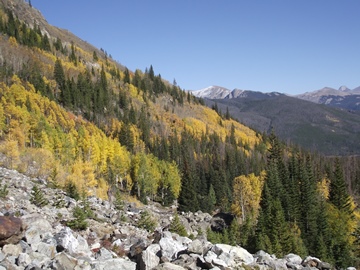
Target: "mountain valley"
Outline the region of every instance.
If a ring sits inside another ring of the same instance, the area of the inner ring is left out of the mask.
[[[230,91],[221,87],[211,87],[204,90],[200,98],[156,74],[151,64],[144,70],[129,70],[125,63],[117,63],[106,50],[97,48],[66,30],[50,25],[29,0],[0,0],[0,269],[127,269],[131,270],[190,269],[328,269],[360,266],[360,215],[358,207],[360,192],[360,136],[359,114],[355,110],[339,109],[278,93],[262,93],[237,89]],[[343,87],[342,92],[357,94]]]

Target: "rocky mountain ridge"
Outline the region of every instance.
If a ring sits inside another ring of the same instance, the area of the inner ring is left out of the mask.
[[[174,217],[173,209],[151,205],[138,207],[134,204],[125,202],[123,210],[116,210],[113,203],[93,197],[88,197],[88,203],[95,215],[93,219],[88,219],[88,229],[81,231],[75,231],[66,226],[66,222],[73,219],[72,210],[82,203],[67,196],[65,192],[48,187],[45,181],[35,178],[28,177],[14,170],[10,170],[0,167],[0,174],[1,184],[2,196],[0,203],[0,239],[1,243],[0,260],[0,269],[118,269],[131,270],[166,269],[170,270],[193,269],[293,269],[331,269],[331,265],[314,257],[303,258],[294,254],[288,254],[282,258],[278,258],[263,251],[251,254],[240,246],[233,246],[222,244],[212,244],[206,240],[206,235],[196,233],[203,230],[211,225],[212,217],[208,214],[200,212],[194,213],[184,213],[180,215],[181,223],[185,225],[187,232],[192,234],[194,238],[183,237],[164,229],[168,227]],[[137,227],[142,211],[149,211],[152,217],[157,219],[156,231],[152,232]],[[38,186],[49,203],[42,207],[36,206],[31,199],[34,186]],[[55,201],[62,201],[61,208]]]
[[[312,102],[318,104],[323,104],[328,106],[340,108],[355,111],[360,111],[360,87],[350,89],[345,86],[342,86],[338,89],[327,87],[325,87],[319,90],[307,92],[292,97],[297,98],[303,100]],[[246,98],[267,99],[278,96],[287,96],[283,93],[273,92],[265,93],[257,91],[245,90],[238,89],[230,90],[226,88],[219,86],[210,86],[203,89],[190,91],[193,95],[200,98],[211,99],[227,99]]]
[[[263,99],[270,98],[276,96],[283,95],[285,95],[277,92],[264,93],[257,91],[246,90],[242,90],[237,88],[230,90],[226,88],[218,86],[210,86],[203,89],[191,91],[191,93],[195,96],[200,98],[213,99],[230,99],[243,98],[250,97],[254,98]]]

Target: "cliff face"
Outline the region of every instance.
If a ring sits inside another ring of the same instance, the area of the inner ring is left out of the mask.
[[[241,269],[245,268],[256,269],[260,267],[264,269],[305,269],[305,267],[315,267],[319,269],[331,269],[330,265],[312,257],[302,259],[299,255],[290,254],[281,259],[261,251],[253,255],[241,247],[222,244],[212,244],[206,240],[206,236],[197,234],[200,231],[205,231],[210,226],[212,219],[211,215],[200,212],[183,214],[179,216],[181,222],[186,228],[187,233],[194,235],[193,239],[173,233],[164,228],[171,228],[174,218],[174,213],[172,209],[153,204],[146,206],[138,206],[134,203],[121,200],[121,208],[118,204],[119,200],[114,199],[107,201],[92,197],[76,200],[70,197],[63,191],[49,187],[49,183],[37,178],[31,178],[12,170],[0,168],[1,189],[0,214],[0,241],[2,248],[0,255],[0,269],[142,269]],[[155,233],[150,233],[145,229],[137,227],[145,224],[142,213],[148,213],[148,217],[154,221]],[[75,209],[81,208],[81,213],[92,213],[82,220],[85,224],[84,230],[73,230],[69,226],[79,225],[81,220]]]

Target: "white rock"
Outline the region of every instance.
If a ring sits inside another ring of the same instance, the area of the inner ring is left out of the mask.
[[[24,268],[31,263],[31,258],[28,254],[24,253],[20,253],[18,257],[17,262],[18,266],[24,267]]]
[[[92,269],[99,270],[120,270],[118,269],[125,270],[136,270],[136,263],[120,258],[116,258],[118,259],[112,259],[104,261],[98,261],[93,263],[93,265]]]
[[[155,268],[157,270],[186,270],[186,269],[180,266],[173,264],[169,262],[166,262],[162,264]]]
[[[37,245],[37,252],[38,252],[52,259],[55,257],[56,251],[56,247],[53,245],[42,242]]]
[[[211,250],[220,257],[220,255],[225,256],[221,254],[224,253],[228,253],[230,256],[230,260],[235,261],[228,265],[231,267],[234,267],[243,263],[246,265],[250,264],[254,262],[254,257],[245,249],[241,247],[236,247],[224,244],[217,244],[213,246]]]
[[[287,255],[283,258],[286,259],[287,262],[300,265],[302,262],[302,258],[298,255],[291,253]]]
[[[22,249],[20,245],[18,244],[19,245],[7,244],[9,245],[5,245],[2,250],[3,253],[8,256],[19,256],[20,253],[22,253]]]
[[[145,270],[149,270],[154,268],[155,267],[159,264],[160,260],[159,256],[157,254],[160,250],[161,249],[159,244],[150,244],[152,245],[148,246],[146,250],[142,251],[140,265],[141,263],[141,269]]]
[[[161,248],[162,254],[162,256],[166,258],[170,261],[176,258],[178,253],[179,252],[187,249],[186,248],[186,247],[182,245],[178,242],[174,240],[171,238],[164,238],[163,236],[159,242]]]

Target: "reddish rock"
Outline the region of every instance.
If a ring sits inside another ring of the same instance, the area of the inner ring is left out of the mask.
[[[5,245],[6,244],[15,244],[19,242],[23,235],[23,230],[22,223],[21,219],[16,217],[10,216],[0,216],[0,245],[1,247]]]

